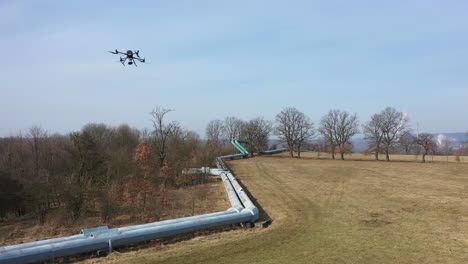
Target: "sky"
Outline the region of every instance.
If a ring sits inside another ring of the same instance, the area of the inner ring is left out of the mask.
[[[185,128],[203,134],[208,121],[233,116],[246,120],[257,117],[273,120],[283,108],[293,106],[311,117],[316,127],[321,117],[331,109],[342,109],[357,114],[362,124],[389,105],[408,114],[411,127],[420,131],[435,133],[465,132],[468,128],[468,2],[423,0],[365,1],[242,1],[98,1],[0,0],[0,48],[2,55],[0,66],[0,137],[14,135],[36,124],[50,132],[66,133],[78,130],[90,122],[117,125],[124,123],[140,129],[151,127],[149,112],[158,105],[175,110],[168,115],[168,120],[176,120]],[[149,63],[137,67],[121,65],[117,56],[106,51],[115,50],[139,50]]]

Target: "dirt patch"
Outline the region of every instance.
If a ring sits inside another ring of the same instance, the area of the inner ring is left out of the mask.
[[[361,224],[366,226],[369,227],[382,227],[389,224],[392,224],[392,222],[384,220],[378,219],[372,219],[370,220],[361,220]]]
[[[381,217],[383,215],[380,213],[373,212],[368,214],[370,215],[368,216],[375,218]]]
[[[415,211],[415,209],[411,207],[403,207],[405,208],[401,208],[401,210],[409,213],[414,213]]]

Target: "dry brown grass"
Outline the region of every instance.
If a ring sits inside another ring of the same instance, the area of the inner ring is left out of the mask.
[[[468,163],[468,156],[459,156],[459,161],[457,160],[457,156],[450,156],[430,155],[426,155],[426,162],[441,162],[464,163]],[[422,162],[422,155],[412,155],[390,154],[390,161],[399,161]],[[345,154],[345,160],[361,160],[374,161],[376,157],[372,154],[370,155],[366,155],[359,153],[354,153],[350,154]],[[327,153],[319,152],[306,152],[300,154],[304,158],[327,159],[331,159],[331,154]],[[379,154],[379,161],[385,161],[385,154]],[[276,156],[289,157],[289,153],[282,153]],[[339,154],[335,157],[339,160]]]
[[[87,263],[468,263],[468,164],[463,163],[375,162],[356,159],[346,161],[323,159],[296,159],[274,156],[232,161],[231,165],[239,178],[274,221],[268,229],[256,228],[200,237],[169,246],[151,248],[123,254],[115,253],[105,258],[88,260]]]
[[[44,225],[38,225],[36,219],[31,217],[13,218],[0,224],[0,246],[22,243],[63,236],[78,234],[82,229],[104,225],[115,227],[139,224],[143,223],[141,219],[135,216],[135,211],[131,208],[120,208],[120,213],[108,223],[103,223],[98,215],[87,214],[74,222],[69,222],[59,208],[50,212]],[[162,220],[226,210],[230,205],[225,193],[224,187],[221,181],[210,181],[210,183],[175,189],[168,190],[168,203],[164,206],[161,205],[153,207],[158,213],[160,220]]]

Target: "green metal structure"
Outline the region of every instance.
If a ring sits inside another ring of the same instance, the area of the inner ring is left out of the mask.
[[[248,150],[245,146],[245,145],[241,144],[244,143],[238,140],[232,140],[231,143],[243,154],[247,156],[249,155],[249,151]]]

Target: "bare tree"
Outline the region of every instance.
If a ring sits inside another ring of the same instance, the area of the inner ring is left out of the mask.
[[[213,142],[219,144],[221,144],[222,139],[224,132],[224,126],[222,121],[220,120],[212,120],[207,124],[206,131],[206,135],[208,142]]]
[[[314,129],[313,128],[313,123],[311,122],[309,117],[305,116],[304,115],[304,119],[302,119],[299,125],[299,128],[298,133],[295,142],[296,150],[298,154],[298,158],[301,158],[301,150],[302,146],[308,142],[312,137],[315,133]]]
[[[338,143],[335,136],[335,131],[338,123],[339,117],[338,119],[339,111],[337,110],[330,110],[326,115],[322,117],[320,122],[320,126],[318,130],[320,134],[324,137],[324,139],[328,142],[332,156],[332,159],[335,159],[335,154],[336,148],[338,145]]]
[[[74,169],[69,182],[68,183],[68,189],[65,194],[68,206],[71,212],[72,217],[76,220],[80,215],[83,207],[88,199],[87,195],[89,192],[89,186],[94,182],[98,181],[100,175],[104,174],[103,169],[104,159],[93,137],[86,131],[84,132],[76,132],[71,134],[70,137],[73,143],[74,147],[73,151]]]
[[[39,176],[39,163],[41,152],[41,145],[43,145],[44,138],[47,136],[47,132],[42,129],[42,128],[38,126],[34,126],[29,129],[29,131],[28,138],[29,136],[28,143],[30,144],[33,157],[34,164],[33,175],[34,173],[34,178],[37,180]]]
[[[319,137],[315,142],[315,149],[317,152],[317,157],[320,157],[321,152],[326,152],[330,149],[329,145],[329,141],[325,138],[323,137]]]
[[[426,162],[425,157],[430,151],[435,151],[437,144],[434,139],[434,137],[432,134],[426,133],[420,133],[416,139],[416,142],[423,150],[422,162]]]
[[[98,147],[103,151],[107,149],[112,141],[112,138],[115,132],[115,129],[106,125],[102,123],[99,124],[95,123],[87,123],[82,129],[83,132],[86,132],[90,134],[93,138]]]
[[[290,153],[291,157],[294,157],[294,150],[296,150],[300,159],[301,149],[302,145],[314,135],[313,124],[307,116],[303,113],[292,107],[289,107],[282,110],[276,117],[277,126],[275,128],[275,134],[278,135],[281,140],[287,143]]]
[[[241,135],[241,139],[247,141],[249,145],[249,151],[252,156],[254,155],[254,152],[258,152],[262,149],[266,149],[268,142],[268,138],[272,128],[271,122],[263,119],[264,118],[256,118],[249,121],[244,124],[242,128]]]
[[[351,137],[358,133],[358,120],[356,114],[351,114],[345,111],[335,110],[330,110],[328,114],[321,118],[321,125],[319,131],[329,142],[332,148],[332,158],[335,159],[335,148],[339,147],[340,152],[342,161],[344,159],[344,155],[347,150],[351,144]]]
[[[441,149],[442,154],[446,156],[446,161],[448,162],[449,160],[449,156],[453,154],[454,153],[454,149],[450,142],[450,138],[446,137],[444,137],[440,145],[439,144],[440,151]]]
[[[226,117],[224,121],[224,133],[228,140],[231,141],[235,139],[239,139],[243,123],[243,121],[235,117]]]
[[[379,156],[383,135],[381,131],[382,117],[378,114],[374,114],[371,118],[371,120],[367,122],[367,123],[363,125],[363,131],[365,139],[369,141],[372,146],[370,147],[372,148],[375,155],[375,160],[379,160]]]
[[[380,113],[382,120],[380,128],[383,136],[382,138],[382,142],[386,156],[386,160],[390,161],[389,155],[390,149],[393,145],[397,143],[400,137],[409,131],[407,127],[408,119],[404,113],[396,111],[393,107],[388,107]]]
[[[358,127],[359,126],[358,119],[356,114],[351,114],[345,111],[338,111],[338,123],[335,132],[336,141],[340,150],[341,158],[343,161],[345,152],[349,149],[351,150],[351,138],[359,132]]]
[[[153,133],[154,137],[153,143],[157,151],[157,154],[159,159],[159,163],[160,167],[164,167],[167,155],[167,141],[170,135],[180,126],[175,122],[165,123],[164,119],[165,115],[173,110],[157,106],[150,114],[152,118],[151,122],[152,121],[154,129]]]
[[[416,138],[407,131],[407,132],[400,136],[399,141],[398,139],[398,144],[401,148],[403,150],[404,154],[409,154],[414,151],[415,146],[416,142],[415,143]]]
[[[29,129],[28,142],[31,148],[32,157],[33,165],[32,172],[33,178],[29,180],[33,183],[30,186],[32,195],[31,199],[34,205],[34,209],[36,212],[40,223],[44,224],[46,215],[50,207],[49,198],[49,175],[46,173],[42,173],[42,162],[44,155],[46,143],[47,132],[38,126],[34,126]]]

